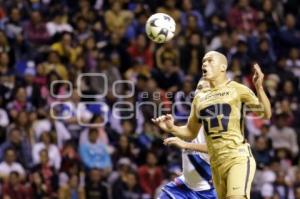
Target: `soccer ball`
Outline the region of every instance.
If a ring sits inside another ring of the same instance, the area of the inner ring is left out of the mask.
[[[146,32],[148,37],[153,41],[157,43],[163,43],[168,41],[174,37],[176,26],[176,24],[173,18],[170,16],[166,14],[162,13],[157,13],[152,15],[148,18],[148,19],[146,23]]]

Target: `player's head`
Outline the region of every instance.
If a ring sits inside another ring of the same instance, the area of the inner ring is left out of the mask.
[[[209,81],[214,80],[218,78],[223,77],[226,75],[227,65],[227,58],[222,54],[218,52],[214,51],[210,51],[206,53],[202,61],[202,67],[203,77],[204,79]]]
[[[206,91],[204,90],[209,89],[210,85],[209,82],[202,78],[201,78],[198,83],[196,89],[196,94],[201,91]]]

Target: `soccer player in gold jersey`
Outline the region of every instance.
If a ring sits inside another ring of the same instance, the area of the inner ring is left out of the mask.
[[[256,167],[255,161],[251,153],[250,147],[244,137],[244,124],[245,108],[259,113],[268,120],[271,116],[271,106],[263,88],[263,80],[264,76],[258,64],[254,64],[254,74],[252,79],[256,89],[257,96],[247,87],[239,83],[232,81],[227,78],[226,71],[228,66],[226,57],[221,53],[214,51],[210,51],[203,57],[202,66],[203,78],[208,81],[210,85],[210,89],[197,93],[192,103],[191,110],[187,124],[183,126],[178,126],[174,124],[174,120],[171,114],[161,116],[152,120],[161,128],[167,132],[171,133],[175,136],[187,141],[194,139],[197,135],[201,126],[203,125],[212,172],[214,184],[219,199],[239,199],[250,198],[250,190]]]

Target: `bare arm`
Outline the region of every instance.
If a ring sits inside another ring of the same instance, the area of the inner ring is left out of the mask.
[[[257,94],[257,96],[259,100],[263,107],[264,111],[263,110],[264,114],[264,118],[266,119],[270,119],[272,115],[271,106],[270,102],[263,88],[256,88]]]
[[[187,124],[183,126],[176,126],[174,123],[174,118],[169,114],[158,117],[159,118],[152,119],[152,121],[156,124],[163,130],[174,135],[175,136],[186,141],[190,141],[194,139],[197,135],[202,124],[198,122],[198,120],[193,102],[192,106],[190,116],[189,116]]]
[[[190,141],[194,139],[197,135],[201,126],[201,125],[197,120],[197,119],[192,116],[190,116],[186,125],[182,126],[175,126],[174,124],[174,128],[172,132],[171,132],[173,135],[186,141]]]
[[[269,119],[271,118],[272,114],[271,105],[269,100],[264,90],[263,85],[263,81],[264,75],[261,70],[258,64],[256,64],[254,65],[255,73],[253,77],[253,81],[255,85],[256,90],[259,101],[263,107],[264,118]]]
[[[203,153],[208,153],[207,146],[206,144],[201,144],[197,143],[187,142],[176,137],[169,137],[171,138],[167,138],[164,140],[164,144],[170,146],[175,146],[181,149],[189,150],[194,151],[200,152]]]

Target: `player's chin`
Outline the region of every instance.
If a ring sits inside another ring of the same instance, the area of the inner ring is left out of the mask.
[[[202,76],[203,80],[206,80],[207,81],[211,79],[211,77],[207,74],[203,74]]]

